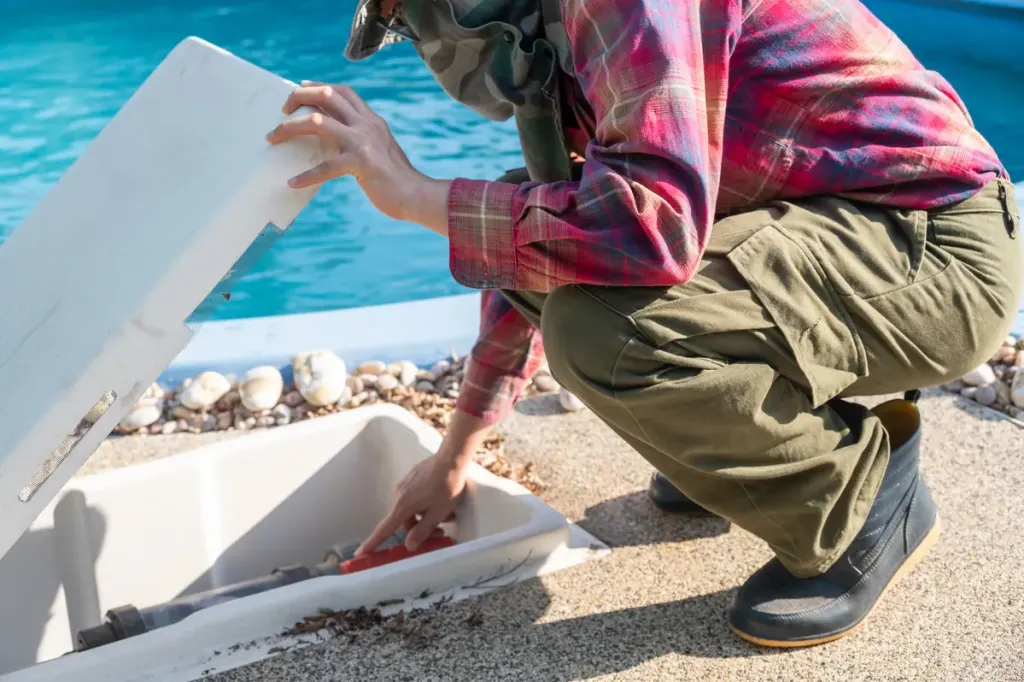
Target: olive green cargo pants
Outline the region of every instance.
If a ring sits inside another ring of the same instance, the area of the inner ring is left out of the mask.
[[[897,210],[831,197],[775,203],[718,219],[697,275],[688,283],[670,288],[565,286],[545,295],[523,291],[502,293],[540,329],[552,374],[691,499],[765,540],[791,573],[803,577],[823,572],[841,555],[862,526],[890,456],[888,435],[877,417],[864,407],[839,399],[924,388],[957,378],[987,360],[1012,328],[1022,286],[1020,218],[1010,182],[996,181],[967,201],[936,211]]]

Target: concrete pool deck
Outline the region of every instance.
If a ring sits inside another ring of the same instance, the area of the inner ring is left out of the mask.
[[[211,678],[219,682],[260,682],[272,680],[573,680],[597,678],[643,680],[838,680],[1024,680],[1024,528],[1024,429],[965,399],[930,390],[921,402],[925,420],[923,465],[943,514],[944,533],[935,551],[891,592],[861,632],[828,646],[785,652],[762,650],[740,641],[727,630],[723,613],[735,587],[769,555],[751,535],[713,519],[672,517],[655,511],[644,495],[650,467],[590,413],[561,414],[554,395],[526,400],[503,427],[509,459],[533,459],[549,488],[544,495],[554,507],[614,548],[606,559],[528,581],[418,616],[415,638],[379,628],[292,652]],[[230,432],[188,436],[116,439],[103,443],[82,473],[169,455],[207,441],[246,436]]]

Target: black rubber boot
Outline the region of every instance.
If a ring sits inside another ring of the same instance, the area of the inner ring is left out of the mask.
[[[889,433],[893,449],[881,486],[864,525],[846,552],[822,575],[804,579],[793,577],[776,558],[766,564],[749,578],[734,598],[728,617],[730,627],[740,637],[755,644],[772,647],[802,647],[829,642],[849,634],[862,623],[890,586],[917,564],[937,540],[940,526],[936,506],[919,471],[920,417],[915,404],[916,394],[908,400],[891,401],[875,408]]]
[[[663,511],[672,513],[706,515],[715,515],[696,503],[685,495],[663,475],[656,472],[652,477],[649,485],[648,494],[654,505]]]

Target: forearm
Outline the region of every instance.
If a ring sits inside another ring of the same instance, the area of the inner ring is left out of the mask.
[[[422,180],[411,194],[411,198],[406,207],[405,220],[417,223],[444,237],[448,237],[448,200],[451,181],[431,178],[424,176]]]
[[[493,427],[492,423],[460,410],[455,410],[444,439],[437,455],[448,463],[453,468],[463,468],[471,462],[474,454],[482,448]]]

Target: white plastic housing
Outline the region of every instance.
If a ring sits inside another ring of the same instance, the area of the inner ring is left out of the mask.
[[[455,598],[471,597],[524,578],[599,558],[608,548],[519,485],[473,464],[468,489],[448,530],[457,545],[358,573],[318,578],[211,607],[168,627],[67,657],[78,630],[101,623],[106,610],[131,603],[141,609],[178,597],[267,575],[275,566],[318,563],[331,545],[362,540],[388,512],[397,482],[417,463],[437,450],[440,434],[407,411],[394,405],[379,404],[227,440],[160,460],[72,480],[0,563],[0,679],[21,682],[152,680],[167,682],[198,679],[203,671],[222,670],[273,655],[275,649],[293,645],[274,636],[320,608],[350,608],[459,588]]]
[[[260,246],[287,228],[310,200],[315,189],[291,190],[287,179],[323,160],[320,143],[312,138],[272,147],[264,136],[283,119],[282,106],[295,85],[199,39],[190,38],[177,45],[0,249],[0,519],[0,557],[11,546],[192,337],[197,307],[239,275],[232,266],[256,260],[250,247],[259,236]]]

